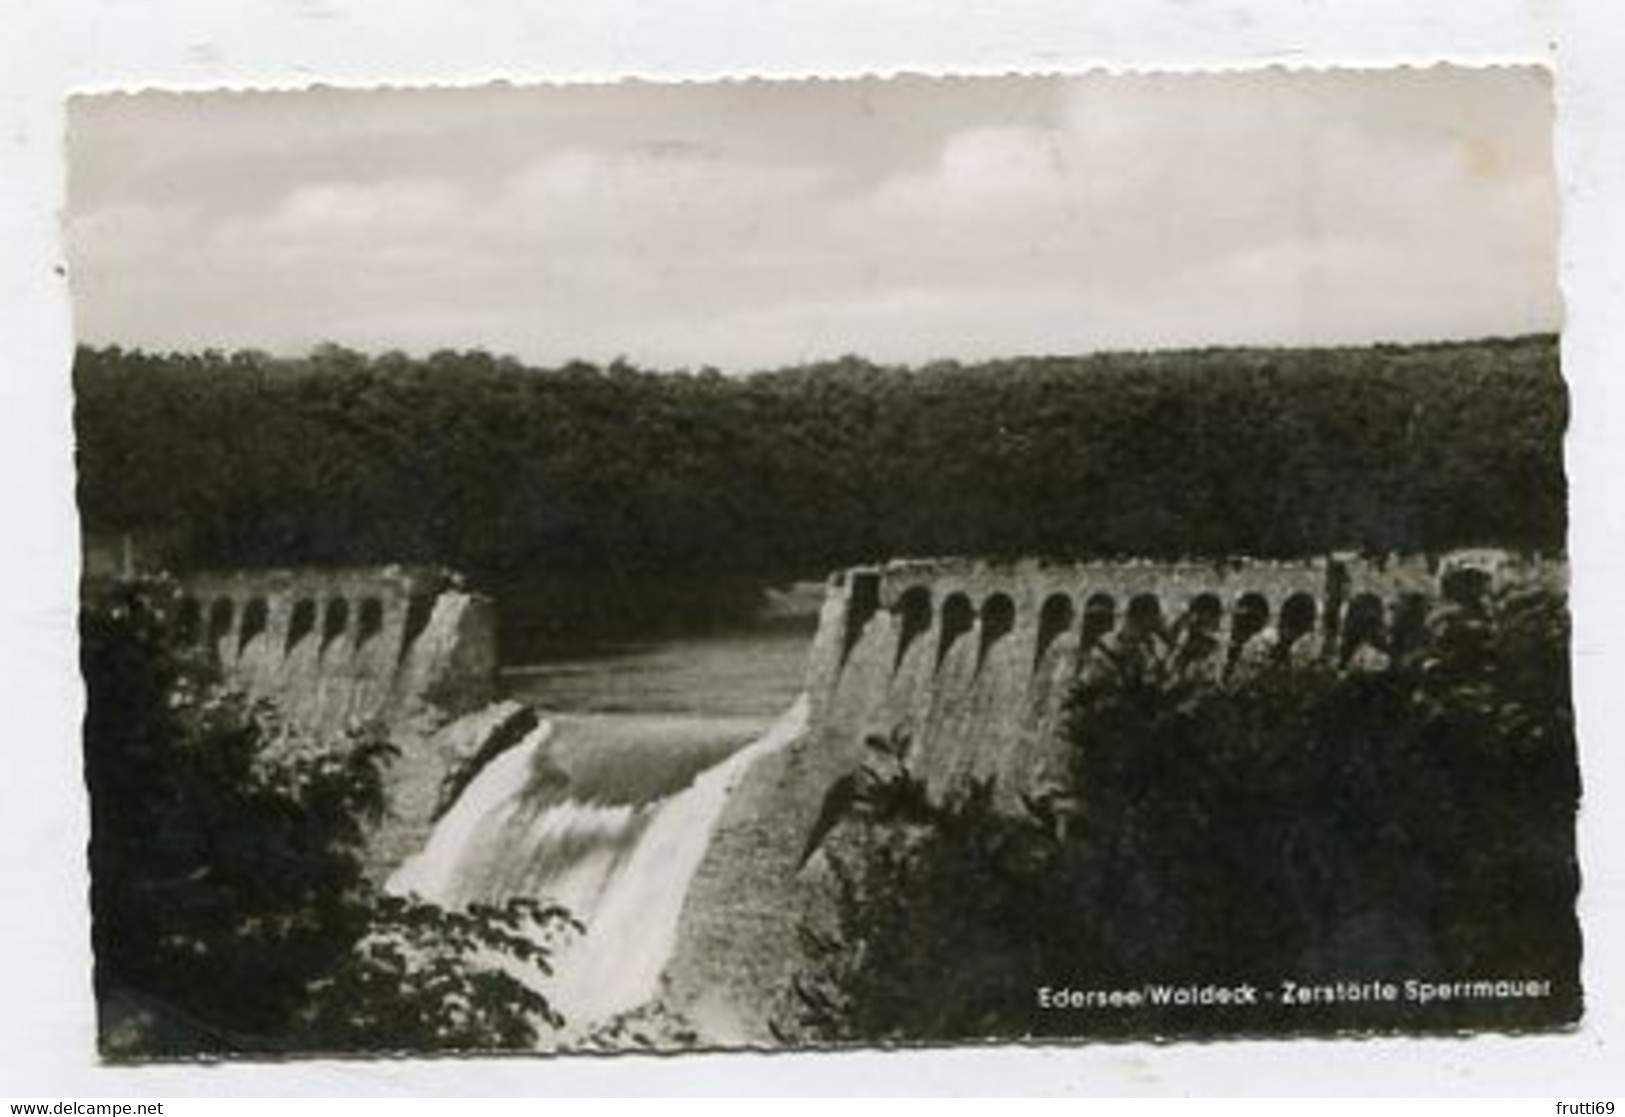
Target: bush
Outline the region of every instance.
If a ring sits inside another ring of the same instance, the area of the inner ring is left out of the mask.
[[[565,1021],[525,977],[551,974],[548,950],[540,944],[555,929],[572,922],[562,908],[518,898],[501,905],[475,905],[464,911],[450,911],[417,899],[384,895],[373,898],[366,932],[329,975],[314,981],[298,1020],[298,1035],[310,1049],[326,1051],[432,1051],[534,1048],[542,1026],[558,1030]]]
[[[364,876],[362,856],[368,828],[384,811],[383,770],[395,751],[375,728],[338,742],[303,741],[278,723],[272,711],[224,688],[209,663],[172,639],[179,594],[162,579],[99,586],[82,614],[82,662],[88,696],[84,743],[92,822],[90,853],[95,971],[104,1052],[115,1055],[375,1048],[526,1046],[557,1016],[525,982],[489,959],[546,970],[546,954],[532,935],[564,914],[522,905],[457,913],[381,894]]]
[[[782,1035],[831,1041],[1366,1028],[1526,1027],[1573,1020],[1580,1010],[1573,822],[1578,790],[1569,699],[1566,610],[1560,596],[1514,591],[1473,610],[1441,611],[1426,652],[1378,672],[1282,665],[1229,686],[1183,676],[1152,657],[1118,657],[1115,669],[1085,672],[1068,709],[1077,817],[1065,821],[1040,802],[1019,818],[998,815],[986,788],[901,818],[856,811],[827,850],[834,886],[831,918],[803,926],[801,965],[778,1021]],[[1040,1013],[1034,1002],[1038,987],[1141,988],[1150,983],[1248,982],[1272,991],[1283,981],[1406,979],[1550,978],[1553,996],[1543,1000],[1466,1001],[1422,1008],[1414,1004]]]

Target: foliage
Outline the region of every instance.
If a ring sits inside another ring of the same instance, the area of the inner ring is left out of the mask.
[[[1014,1007],[1010,999],[1032,967],[1027,920],[1055,914],[1030,910],[1031,889],[1059,850],[1047,834],[1028,820],[1012,820],[994,812],[989,785],[983,785],[908,820],[887,814],[865,815],[825,849],[834,903],[828,915],[804,918],[798,927],[799,969],[772,1025],[779,1038],[788,1042],[872,1042],[969,1040],[1007,1032]],[[921,798],[911,777],[899,776],[896,782],[910,789],[892,799],[897,803]]]
[[[832,851],[836,914],[828,926],[804,926],[801,965],[779,1024],[784,1035],[835,1041],[1226,1031],[1288,1031],[1311,1027],[1437,1028],[1545,1025],[1574,1018],[1579,1008],[1573,821],[1578,792],[1569,696],[1566,611],[1560,596],[1522,590],[1499,595],[1482,610],[1439,610],[1427,652],[1378,673],[1280,667],[1232,687],[1197,681],[1131,656],[1118,671],[1087,674],[1070,704],[1077,814],[1066,828],[1042,806],[1020,818],[997,813],[987,790],[937,805],[925,822],[869,815]],[[1550,977],[1550,1000],[1296,1007],[1040,1012],[1033,1001],[1038,987],[1143,988],[1147,983],[1324,981]]]
[[[699,1029],[683,1013],[664,1001],[658,999],[640,1007],[618,1015],[594,1026],[586,1036],[571,1045],[571,1050],[611,1052],[641,1051],[648,1052],[669,1052],[702,1047],[702,1039]]]
[[[760,587],[883,555],[1294,555],[1335,548],[1417,551],[1483,543],[1557,549],[1565,531],[1561,447],[1567,404],[1552,337],[1425,346],[1120,354],[888,368],[853,359],[734,378],[575,364],[539,370],[477,352],[371,358],[331,346],[294,360],[249,353],[158,354],[83,348],[75,365],[82,507],[93,534],[131,532],[166,549],[177,563],[231,565],[424,561],[454,566],[503,599],[505,638],[568,638],[732,618],[757,603]]]
[[[1514,972],[1562,973],[1572,952],[1572,821],[1577,792],[1568,687],[1566,618],[1560,601],[1549,594],[1525,591],[1501,595],[1485,613],[1440,611],[1429,652],[1393,671],[1340,675],[1325,669],[1278,670],[1239,688],[1203,687],[1145,674],[1127,683],[1108,677],[1080,690],[1074,706],[1075,780],[1085,803],[1089,839],[1113,868],[1098,899],[1122,924],[1121,938],[1136,944],[1123,972],[1233,973],[1256,969],[1261,958],[1305,977],[1333,977],[1361,967],[1403,971],[1407,962],[1467,974]]]
[[[446,910],[413,897],[382,895],[373,900],[367,932],[330,975],[316,981],[300,1018],[300,1034],[310,1049],[326,1051],[400,1051],[511,1049],[535,1048],[539,1021],[556,1030],[565,1023],[532,982],[552,972],[545,937],[573,922],[563,909],[524,898],[512,899],[501,905],[473,905],[465,911]],[[489,958],[504,958],[503,965],[471,964]]]
[[[372,729],[339,743],[303,742],[276,723],[270,711],[224,689],[207,663],[180,649],[172,634],[180,598],[172,584],[151,580],[100,586],[82,612],[82,661],[88,696],[84,744],[92,817],[90,855],[96,990],[103,1006],[104,1046],[113,1054],[193,1054],[206,1051],[332,1050],[388,1042],[414,1047],[522,1045],[535,1038],[535,1021],[552,1022],[551,1010],[519,980],[487,964],[493,952],[545,967],[545,955],[522,932],[527,922],[560,917],[523,908],[453,913],[379,894],[364,875],[362,854],[368,826],[384,809],[382,773],[395,750]]]

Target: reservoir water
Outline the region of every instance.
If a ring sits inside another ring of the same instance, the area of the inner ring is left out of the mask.
[[[580,714],[644,714],[771,719],[786,709],[802,690],[808,653],[815,631],[815,617],[798,622],[780,621],[737,630],[634,644],[616,644],[585,648],[540,664],[507,667],[501,675],[508,695],[546,710]]]

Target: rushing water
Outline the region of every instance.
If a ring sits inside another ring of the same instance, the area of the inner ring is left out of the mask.
[[[683,900],[729,794],[754,757],[792,740],[805,725],[806,705],[799,697],[810,630],[778,626],[758,631],[615,649],[506,672],[509,693],[542,709],[545,721],[522,741],[488,763],[439,822],[422,851],[399,869],[390,886],[449,906],[527,896],[560,903],[587,927],[584,935],[559,947],[553,978],[540,986],[577,1032],[653,1000],[677,933]]]

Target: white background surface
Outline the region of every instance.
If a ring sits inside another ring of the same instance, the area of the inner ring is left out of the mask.
[[[1527,1094],[1571,1100],[1621,1095],[1622,928],[1625,804],[1619,738],[1625,726],[1625,563],[1625,391],[1618,368],[1625,231],[1625,17],[1613,0],[1048,0],[574,0],[431,3],[426,0],[0,0],[0,520],[0,1096],[52,1099],[98,1096],[619,1092],[946,1092]],[[1227,66],[1426,63],[1443,58],[1464,62],[1555,60],[1560,80],[1559,163],[1565,182],[1565,367],[1575,402],[1569,442],[1577,686],[1586,795],[1581,820],[1588,1018],[1575,1034],[1533,1038],[1271,1042],[723,1057],[396,1061],[106,1069],[94,1063],[83,853],[87,824],[78,755],[79,688],[73,627],[77,558],[69,381],[71,330],[55,222],[62,192],[61,99],[66,91],[158,86],[471,83],[494,79],[592,79],[1038,70]]]

